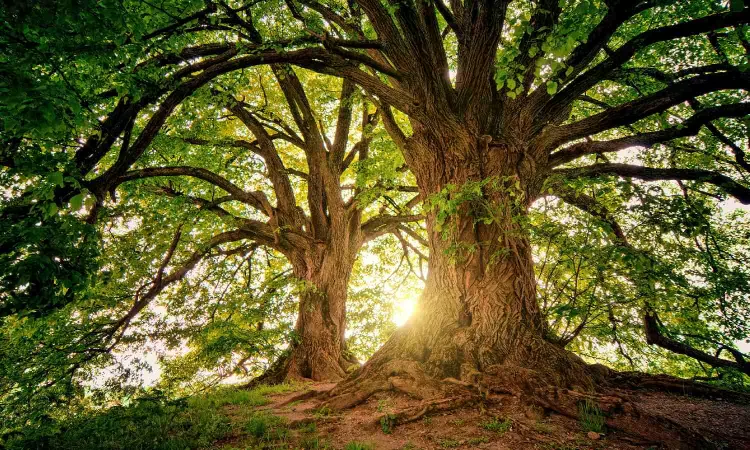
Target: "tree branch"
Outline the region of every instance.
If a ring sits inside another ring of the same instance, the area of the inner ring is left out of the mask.
[[[750,204],[750,188],[744,186],[725,175],[713,171],[697,169],[667,168],[655,168],[624,164],[612,163],[603,163],[576,168],[552,170],[551,174],[558,174],[567,178],[594,177],[601,175],[614,175],[640,179],[646,181],[675,180],[688,180],[712,184],[718,187],[744,204]]]

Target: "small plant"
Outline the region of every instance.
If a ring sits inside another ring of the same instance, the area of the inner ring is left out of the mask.
[[[431,425],[433,420],[432,417],[428,416],[424,416],[422,420],[423,424],[426,425]]]
[[[441,439],[439,442],[440,446],[444,448],[455,448],[460,446],[461,444],[460,442],[452,439]]]
[[[391,434],[392,430],[395,425],[396,416],[392,414],[384,414],[380,419],[380,423],[382,431],[386,434]]]
[[[332,414],[332,410],[326,405],[323,406],[314,411],[314,416],[318,418],[321,418],[328,417]]]
[[[579,419],[582,429],[586,432],[593,432],[600,433],[604,432],[606,420],[601,410],[596,403],[590,400],[587,400],[578,404]]]
[[[472,445],[476,445],[489,442],[489,438],[485,436],[480,436],[482,437],[474,437],[467,440],[468,444]]]
[[[301,443],[302,450],[326,450],[331,449],[330,442],[322,440],[317,436],[306,437]]]
[[[359,442],[357,441],[351,441],[345,445],[344,450],[374,450],[374,446],[372,444]]]
[[[458,426],[462,426],[465,422],[465,420],[461,419],[455,419],[451,421],[454,425]]]
[[[534,429],[538,432],[544,434],[552,434],[554,430],[552,426],[546,423],[542,422],[536,422],[534,425]]]
[[[411,442],[407,442],[400,450],[418,450],[418,447]]]
[[[245,427],[247,432],[258,440],[265,442],[283,442],[287,440],[289,432],[281,417],[265,414],[256,414],[250,418]]]
[[[510,430],[513,422],[509,419],[501,419],[498,417],[493,418],[493,419],[486,421],[481,424],[481,427],[489,431],[492,431],[498,433],[504,433]]]
[[[316,432],[317,430],[317,426],[315,422],[308,422],[310,423],[303,424],[298,427],[299,432],[303,434],[311,434]]]

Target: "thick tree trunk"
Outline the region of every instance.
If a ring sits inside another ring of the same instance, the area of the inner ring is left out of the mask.
[[[345,377],[353,361],[346,357],[345,332],[347,288],[352,266],[333,263],[326,264],[326,259],[319,272],[306,279],[306,286],[302,287],[298,316],[295,329],[296,335],[289,358],[286,377],[293,379],[311,379],[317,381],[338,381]]]
[[[294,275],[300,282],[298,315],[295,327],[295,337],[286,356],[282,358],[255,382],[276,383],[291,380],[340,381],[360,363],[347,352],[345,338],[347,289],[357,252],[362,243],[358,211],[350,214],[339,214],[331,220],[328,239],[325,243],[315,242],[310,246],[287,255],[292,266]]]
[[[323,261],[318,270],[308,271],[305,265],[294,265],[294,272],[300,280],[299,307],[295,330],[295,336],[288,352],[283,356],[265,373],[255,380],[252,384],[266,383],[271,384],[297,380],[338,381],[344,378],[359,362],[347,353],[345,338],[347,287],[353,264],[347,261],[337,261],[332,257],[323,256]]]
[[[593,386],[587,365],[578,357],[544,340],[545,325],[537,304],[531,249],[524,221],[534,185],[533,166],[522,161],[523,153],[488,146],[487,141],[458,138],[424,145],[424,152],[412,142],[410,165],[428,205],[436,206],[427,216],[430,250],[429,271],[425,289],[412,317],[360,371],[333,391],[343,401],[333,402],[335,406],[358,402],[357,394],[347,400],[343,399],[360,385],[364,392],[395,387],[421,397],[427,397],[436,384],[426,380],[457,379],[464,383],[474,384],[491,373],[494,378],[514,383],[527,382],[537,385],[589,389]],[[459,152],[442,148],[446,142],[459,147]],[[521,387],[508,386],[511,391],[525,389]],[[417,160],[414,155],[426,155]]]

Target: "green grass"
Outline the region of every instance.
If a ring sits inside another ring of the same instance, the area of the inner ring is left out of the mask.
[[[332,413],[333,412],[329,407],[325,405],[321,407],[314,411],[314,416],[317,418],[322,418],[329,417]]]
[[[373,445],[372,444],[355,441],[351,441],[345,445],[344,450],[373,450],[375,449]]]
[[[310,436],[301,440],[301,448],[304,450],[327,450],[332,449],[331,445],[328,441],[324,440],[317,436]]]
[[[289,430],[285,421],[280,417],[264,413],[259,413],[252,416],[245,425],[245,431],[259,442],[285,442],[289,435]]]
[[[223,406],[230,405],[262,406],[270,403],[268,395],[278,394],[293,391],[299,388],[299,386],[288,384],[278,384],[280,385],[268,386],[262,385],[250,390],[242,389],[235,387],[222,387],[214,390],[209,393],[192,397],[187,401],[193,406],[217,408]]]
[[[4,443],[7,450],[23,449],[80,450],[123,450],[136,449],[177,450],[205,448],[217,440],[227,436],[231,430],[229,420],[214,409],[198,405],[192,405],[188,402],[169,401],[164,399],[137,400],[127,407],[118,406],[102,411],[97,411],[79,415],[74,418],[50,423],[46,426],[30,427],[21,434],[11,438]]]
[[[595,402],[591,401],[580,402],[578,406],[579,418],[579,422],[583,431],[587,432],[592,431],[598,433],[604,432],[605,428],[606,419],[601,410]]]
[[[455,448],[461,446],[460,442],[452,439],[442,439],[439,441],[439,445],[444,448]]]
[[[500,419],[498,416],[492,419],[481,423],[481,427],[489,431],[492,431],[498,433],[504,433],[510,430],[512,426],[512,421],[509,419]]]
[[[207,393],[184,400],[172,400],[162,396],[134,400],[127,406],[120,406],[80,413],[74,417],[55,420],[49,419],[42,425],[30,426],[0,442],[0,447],[8,450],[25,449],[76,450],[128,450],[133,449],[178,450],[208,448],[215,442],[238,431],[247,433],[260,442],[285,442],[289,433],[289,429],[276,418],[255,414],[251,408],[268,404],[270,400],[266,396],[298,390],[301,386],[283,384],[272,386],[262,386],[249,390],[232,387],[221,387]],[[221,409],[224,405],[240,405],[243,417],[247,413],[248,422],[233,423]]]
[[[477,445],[483,443],[487,443],[489,442],[489,438],[485,436],[479,436],[481,437],[477,437],[469,438],[467,442],[471,445]]]

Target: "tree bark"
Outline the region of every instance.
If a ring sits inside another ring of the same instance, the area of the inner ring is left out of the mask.
[[[352,262],[339,260],[327,252],[329,256],[323,256],[323,261],[319,269],[307,274],[296,272],[304,284],[301,288],[298,317],[295,328],[295,338],[288,358],[285,376],[288,379],[311,379],[317,381],[338,381],[343,379],[356,361],[346,355],[345,334],[347,288],[352,269]]]
[[[375,391],[395,387],[418,397],[427,398],[440,389],[434,382],[448,378],[475,385],[490,373],[511,391],[524,391],[523,383],[589,390],[594,386],[589,368],[579,357],[545,340],[546,327],[537,303],[531,247],[524,223],[528,207],[539,189],[535,163],[523,160],[527,152],[504,145],[493,145],[488,136],[474,139],[464,134],[434,138],[416,134],[410,139],[407,157],[429,211],[426,219],[430,250],[429,271],[424,291],[412,317],[359,371],[332,391],[334,407],[347,407]],[[352,390],[365,390],[361,396],[351,395]]]

